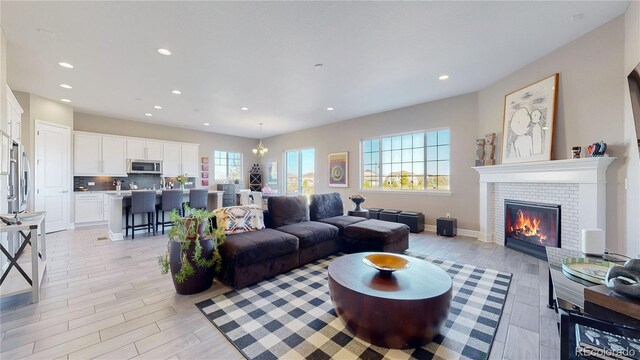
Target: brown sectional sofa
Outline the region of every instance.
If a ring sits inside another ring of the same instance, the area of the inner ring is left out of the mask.
[[[338,193],[312,195],[309,206],[305,196],[282,196],[269,198],[268,212],[265,216],[266,229],[250,232],[228,235],[226,242],[219,248],[224,263],[220,277],[221,281],[237,289],[244,287],[338,252],[373,251],[401,252],[407,249],[409,229],[405,224],[389,223],[343,215],[343,204]]]

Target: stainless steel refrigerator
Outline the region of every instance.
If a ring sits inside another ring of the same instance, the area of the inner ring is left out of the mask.
[[[28,157],[22,145],[14,143],[11,150],[10,155],[9,183],[8,186],[8,209],[10,213],[19,213],[27,211],[28,202],[30,194],[30,186],[29,182],[31,175],[30,165]]]

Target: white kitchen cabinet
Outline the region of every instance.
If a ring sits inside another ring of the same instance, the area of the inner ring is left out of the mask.
[[[104,220],[104,194],[98,193],[91,193],[89,194],[75,194],[74,199],[75,216],[74,220],[75,224],[81,224],[103,222]]]
[[[9,87],[7,87],[7,111],[8,133],[13,141],[17,143],[21,143],[21,118],[23,111],[17,100]]]
[[[126,159],[145,160],[146,158],[146,141],[138,139],[127,139],[126,144]]]
[[[168,177],[174,177],[182,173],[181,170],[181,144],[177,143],[164,143],[163,150],[163,176]]]
[[[153,141],[141,139],[127,139],[127,159],[144,160],[154,160],[163,161],[163,143],[158,141]]]
[[[102,175],[102,136],[98,134],[84,133],[74,133],[74,175]]]
[[[158,141],[146,141],[146,160],[162,161],[163,159],[163,143]]]
[[[122,137],[103,136],[102,139],[102,175],[113,176],[126,176],[127,171],[126,164],[126,156],[125,152],[126,144],[126,139]]]
[[[76,132],[74,135],[74,175],[79,176],[126,176],[126,159],[125,155],[126,143],[126,138],[115,136],[104,136],[99,134]]]
[[[198,145],[186,144],[181,145],[181,173],[186,174],[190,177],[199,178],[199,158]]]

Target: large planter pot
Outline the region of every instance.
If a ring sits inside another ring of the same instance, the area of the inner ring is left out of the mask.
[[[195,249],[195,241],[190,242],[189,249],[185,252],[195,271],[193,275],[185,279],[182,283],[178,283],[175,278],[175,274],[178,273],[182,265],[181,252],[181,243],[173,241],[171,241],[169,250],[170,254],[170,268],[173,282],[177,293],[185,295],[198,293],[209,289],[212,285],[215,272],[214,266],[206,268],[198,266],[191,260]],[[199,240],[202,247],[202,251],[201,256],[206,259],[212,259],[214,252],[214,242],[212,238]]]

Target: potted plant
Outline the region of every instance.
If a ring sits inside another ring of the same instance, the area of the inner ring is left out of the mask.
[[[188,180],[188,174],[185,173],[177,176],[176,179],[180,184],[180,189],[183,190],[185,189],[185,184]]]
[[[197,209],[193,210],[186,207],[185,212],[187,216],[181,217],[175,209],[170,214],[170,219],[174,225],[170,230],[168,234],[169,239],[165,255],[158,258],[162,273],[166,275],[170,270],[176,291],[180,294],[194,294],[208,289],[212,284],[214,276],[221,271],[222,260],[218,248],[224,241],[226,237],[223,229],[217,229],[213,231],[210,225],[210,220],[213,216],[213,212]]]

